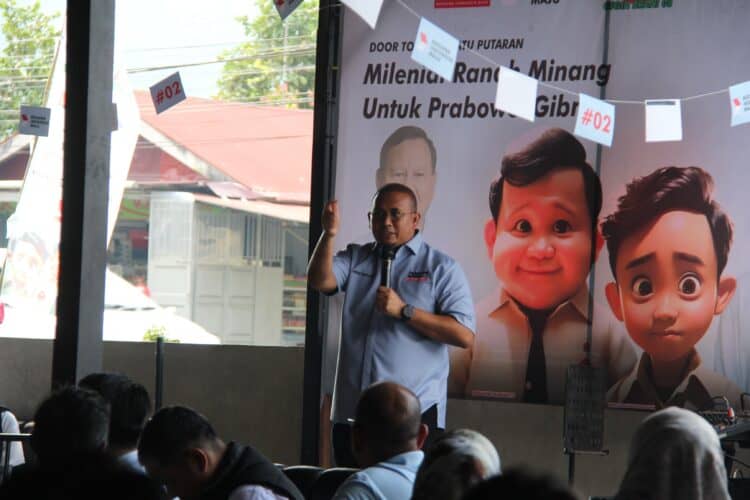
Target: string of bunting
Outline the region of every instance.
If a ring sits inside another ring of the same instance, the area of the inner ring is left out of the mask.
[[[578,98],[575,134],[611,148],[615,125],[615,105],[639,105],[645,107],[646,123],[646,142],[682,141],[682,103],[707,97],[728,93],[730,99],[731,127],[750,122],[750,80],[730,87],[681,98],[634,100],[612,99],[601,99],[558,86],[521,73],[517,69],[504,66],[464,44],[462,49],[498,69],[497,91],[494,105],[496,109],[533,122],[536,117],[536,103],[539,86]],[[395,0],[403,9],[420,20],[410,58],[449,82],[453,80],[460,43],[458,39],[431,22],[402,0]],[[373,30],[376,26],[383,0],[341,0],[343,4],[364,20]]]

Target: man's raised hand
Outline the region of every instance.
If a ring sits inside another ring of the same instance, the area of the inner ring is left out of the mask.
[[[332,200],[327,202],[324,208],[322,218],[322,226],[324,231],[327,235],[332,237],[335,236],[339,228],[339,217],[338,204],[337,200]]]

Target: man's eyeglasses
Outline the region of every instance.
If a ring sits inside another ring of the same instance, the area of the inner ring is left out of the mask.
[[[387,210],[377,209],[371,212],[368,212],[368,219],[370,222],[375,221],[380,222],[384,222],[389,215],[393,222],[396,222],[406,215],[409,214],[415,213],[414,211],[404,212],[396,208],[391,208],[393,209]]]

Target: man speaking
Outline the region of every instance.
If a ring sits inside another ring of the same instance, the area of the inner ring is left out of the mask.
[[[311,287],[329,295],[345,291],[341,335],[333,404],[333,446],[337,466],[354,466],[355,462],[351,454],[349,421],[353,416],[360,393],[375,382],[387,380],[404,385],[416,394],[423,410],[422,419],[435,437],[437,429],[444,429],[449,365],[447,344],[465,348],[472,345],[475,327],[474,308],[466,276],[453,259],[425,243],[418,229],[421,218],[414,192],[402,184],[387,184],[378,190],[368,217],[375,242],[364,245],[352,244],[334,256],[334,240],[339,228],[338,202],[332,200],[325,205],[322,220],[323,232],[311,258],[308,270],[308,281]]]

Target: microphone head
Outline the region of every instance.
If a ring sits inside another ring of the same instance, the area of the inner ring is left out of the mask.
[[[381,249],[381,257],[384,259],[389,260],[393,260],[395,255],[396,248],[390,245],[383,245]]]

